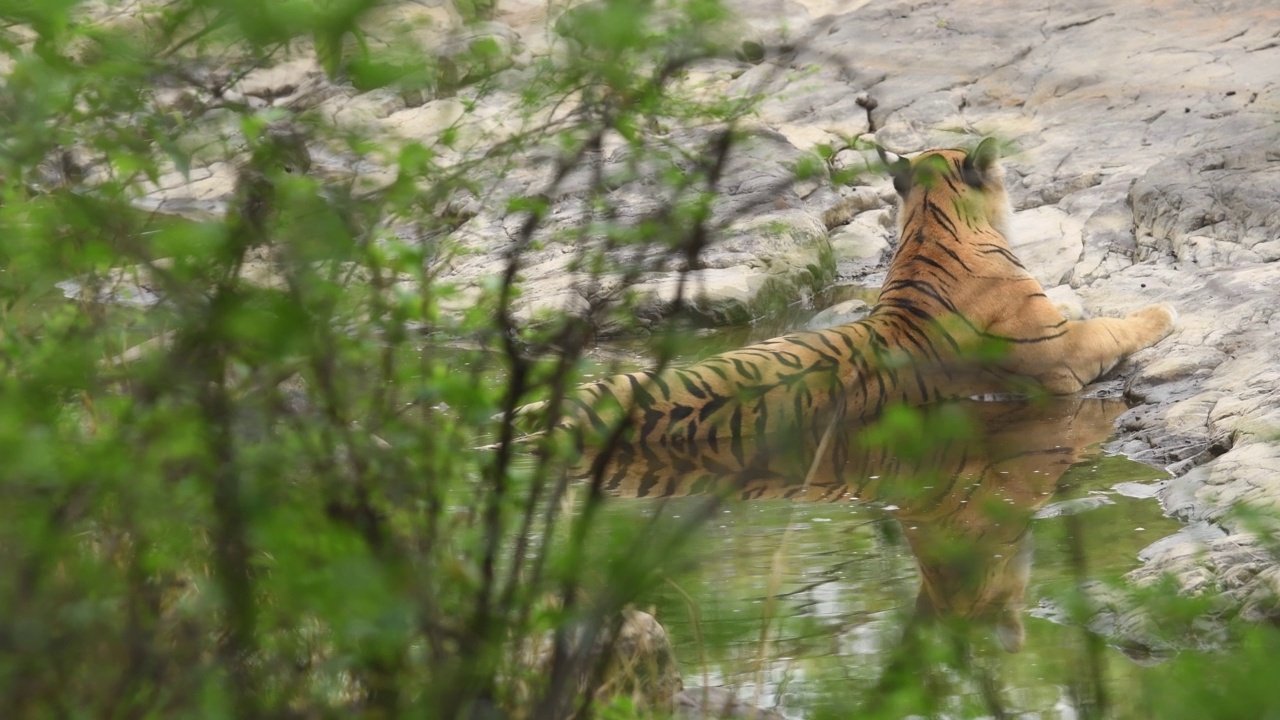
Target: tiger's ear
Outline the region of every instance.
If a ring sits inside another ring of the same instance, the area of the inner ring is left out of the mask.
[[[982,140],[974,150],[968,153],[963,163],[963,178],[966,183],[974,187],[982,187],[987,184],[999,158],[999,150],[997,140],[989,137]]]

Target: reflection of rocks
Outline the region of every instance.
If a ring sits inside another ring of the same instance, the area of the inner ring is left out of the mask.
[[[1086,610],[1077,607],[1074,613],[1056,598],[1042,598],[1031,614],[1035,617],[1066,625],[1082,624],[1106,639],[1109,644],[1139,664],[1156,664],[1187,648],[1219,649],[1226,640],[1226,627],[1219,617],[1183,617],[1183,626],[1173,626],[1167,617],[1154,618],[1144,598],[1144,594],[1165,592],[1161,586],[1169,572],[1176,575],[1183,589],[1191,593],[1200,593],[1212,587],[1212,562],[1204,564],[1204,547],[1241,549],[1234,538],[1227,538],[1222,530],[1208,523],[1195,523],[1151,545],[1140,553],[1139,558],[1145,562],[1162,557],[1161,563],[1149,564],[1129,574],[1127,586],[1118,586],[1096,581],[1086,582],[1080,589]],[[1213,614],[1220,613],[1239,599],[1220,599],[1213,604]]]
[[[817,330],[858,321],[863,319],[870,313],[871,307],[867,302],[859,299],[851,299],[831,306],[817,313],[807,324],[808,329]]]

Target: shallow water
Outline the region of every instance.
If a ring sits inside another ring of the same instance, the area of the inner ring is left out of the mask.
[[[869,445],[866,437],[891,438],[895,433],[856,427],[839,427],[820,457],[817,438],[800,436],[750,445],[744,468],[705,448],[662,461],[625,455],[605,472],[605,485],[618,500],[607,504],[604,522],[633,525],[661,517],[676,523],[704,512],[712,515],[687,548],[694,569],[673,570],[650,600],[673,640],[686,685],[732,685],[741,699],[800,718],[825,708],[836,716],[886,703],[898,691],[932,696],[929,713],[944,716],[1078,717],[1082,706],[1103,702],[1118,715],[1142,706],[1137,687],[1145,665],[1075,624],[1052,622],[1035,610],[1042,601],[1059,607],[1082,582],[1114,580],[1138,566],[1137,552],[1180,526],[1164,516],[1155,500],[1133,498],[1135,486],[1163,480],[1162,471],[1099,451],[1125,406],[1117,400],[1070,398],[1046,403],[965,403],[917,418],[926,450],[911,457],[911,438]],[[962,647],[953,658],[936,648],[954,646],[957,637]],[[709,341],[699,357],[718,348]]]
[[[983,526],[978,512],[945,529],[967,505],[955,494],[973,496],[971,484],[944,496],[938,506],[919,499],[907,507],[879,501],[868,503],[827,494],[820,500],[770,498],[756,486],[754,499],[727,500],[696,537],[697,569],[677,576],[653,598],[658,616],[671,634],[687,685],[732,685],[744,699],[758,699],[761,705],[797,715],[814,703],[823,704],[834,685],[858,699],[873,691],[906,627],[919,619],[922,570],[934,575],[962,566],[982,576],[976,583],[1013,586],[1004,599],[995,590],[988,601],[1017,615],[1026,633],[1018,652],[1009,652],[1000,640],[999,620],[974,613],[973,652],[997,679],[1005,711],[1035,717],[1068,717],[1070,698],[1086,664],[1087,641],[1081,629],[1049,622],[1028,612],[1044,598],[1055,597],[1082,581],[1113,579],[1137,566],[1137,553],[1149,543],[1177,529],[1178,523],[1162,516],[1156,501],[1135,499],[1112,491],[1116,483],[1156,481],[1162,473],[1122,458],[1100,455],[1092,444],[1054,481],[1059,469],[1042,465],[1047,482],[997,470],[986,477],[991,497],[1027,511],[1037,505],[1043,517],[1007,517],[990,522],[1003,526],[1026,524],[1026,533]],[[606,522],[640,522],[661,514],[675,521],[700,511],[708,495],[685,495],[665,498],[632,498],[608,504]],[[1106,686],[1122,705],[1142,666],[1117,650],[1107,649],[1100,657]],[[959,714],[978,689],[959,679],[946,702]],[[1020,549],[1031,558],[1024,580],[1002,561],[1017,563]],[[1073,558],[1071,534],[1081,535],[1085,567]],[[952,597],[958,616],[981,601]],[[965,580],[934,581],[963,595]],[[948,597],[934,603],[945,614]],[[779,600],[766,612],[769,595]]]

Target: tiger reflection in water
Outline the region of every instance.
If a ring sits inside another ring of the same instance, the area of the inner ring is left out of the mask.
[[[619,497],[652,498],[709,495],[747,500],[784,499],[807,502],[873,502],[890,508],[915,556],[921,577],[915,608],[914,622],[951,621],[994,624],[1001,644],[1008,652],[1019,652],[1025,639],[1022,617],[1031,565],[1031,523],[1033,514],[1051,499],[1066,469],[1095,453],[1125,406],[1120,401],[1070,396],[1037,402],[961,402],[919,411],[919,422],[897,424],[884,420],[873,426],[835,426],[824,453],[815,459],[820,444],[811,433],[753,438],[746,443],[622,445],[610,461],[594,465],[602,488]],[[596,459],[587,456],[578,467],[578,475],[589,475]],[[899,437],[914,426],[919,451]]]

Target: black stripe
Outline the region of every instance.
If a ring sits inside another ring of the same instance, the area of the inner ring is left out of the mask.
[[[833,329],[830,331],[840,337],[847,349],[851,352],[857,353],[857,345],[854,339],[838,329]]]
[[[958,255],[944,244],[939,243],[935,246],[947,254],[962,268],[968,273],[972,275],[973,273],[972,269],[960,259]]]
[[[913,261],[922,263],[933,267],[944,274],[949,278],[957,281],[958,277],[939,263],[928,257],[923,255],[918,255],[913,258]]]
[[[647,371],[643,374],[647,377],[657,386],[661,393],[664,400],[670,400],[670,389],[666,382],[659,376],[659,374],[652,371]]]
[[[730,419],[729,428],[731,440],[731,450],[735,459],[740,466],[744,463],[743,452],[742,423],[742,407],[739,403],[735,408],[733,413]]]
[[[726,404],[730,399],[725,396],[713,393],[710,400],[703,404],[699,412],[699,422],[705,422],[709,416]]]
[[[746,363],[735,357],[727,358],[734,366],[740,374],[747,378],[758,382],[762,376],[758,369],[752,364]]]
[[[1012,343],[1013,344],[1034,344],[1051,341],[1062,337],[1067,334],[1067,330],[1062,331],[1054,334],[1030,338],[1013,338],[991,334],[984,332],[980,335],[985,339],[989,339]]]
[[[638,406],[645,407],[654,405],[654,398],[643,386],[636,377],[637,374],[629,374],[624,377],[629,381],[632,391],[632,396],[633,400]]]
[[[725,371],[713,364],[717,362],[721,363],[725,363],[729,362],[724,358],[718,357],[714,357],[705,361],[699,365],[699,369],[704,368],[709,370],[716,374],[721,380],[729,380],[728,374]]]
[[[587,420],[596,431],[602,434],[609,430],[595,409],[594,404],[589,404],[581,399],[576,398],[569,398],[570,402],[577,406],[580,412],[585,415]]]
[[[921,400],[925,401],[929,400],[929,394],[925,379],[918,366],[913,366],[912,369],[914,375],[917,383],[917,387],[920,393]]]
[[[826,362],[838,365],[839,359],[838,360],[839,351],[828,343],[827,344],[837,353],[837,357],[833,357],[828,355],[818,348],[814,347],[798,337],[794,337],[790,340],[795,344],[806,349],[822,358]]]
[[[839,349],[827,338],[827,333],[818,333],[816,337],[820,340],[822,344],[838,357],[840,353]]]
[[[1019,268],[1026,269],[1021,261],[1008,249],[992,243],[979,243],[975,245],[983,250],[979,250],[984,254],[998,254]]]
[[[663,413],[652,408],[645,408],[642,425],[639,438],[642,442],[648,439],[659,423],[665,417]]]
[[[915,280],[897,280],[893,284],[895,290],[911,289],[934,300],[946,310],[955,314],[956,309],[949,299],[947,298],[931,284],[926,282]]]
[[[956,227],[949,217],[934,203],[926,201],[925,208],[938,224],[943,226],[946,231],[954,238],[958,238],[958,232]]]
[[[775,356],[779,363],[787,368],[797,369],[803,366],[803,362],[799,355],[793,352],[784,350],[775,351]]]
[[[794,408],[794,419],[798,425],[804,421],[806,414],[805,410],[812,406],[812,397],[807,387],[802,387],[799,391],[795,393]]]
[[[712,396],[716,394],[715,390],[711,385],[700,373],[699,368],[695,367],[684,370],[686,374],[695,378],[700,384],[702,391],[708,396]]]
[[[706,394],[689,379],[684,372],[676,369],[675,374],[687,392],[695,397],[699,399],[706,399]]]
[[[769,404],[766,399],[766,396],[762,395],[754,408],[756,412],[755,433],[756,437],[762,437],[768,433],[768,424]]]

